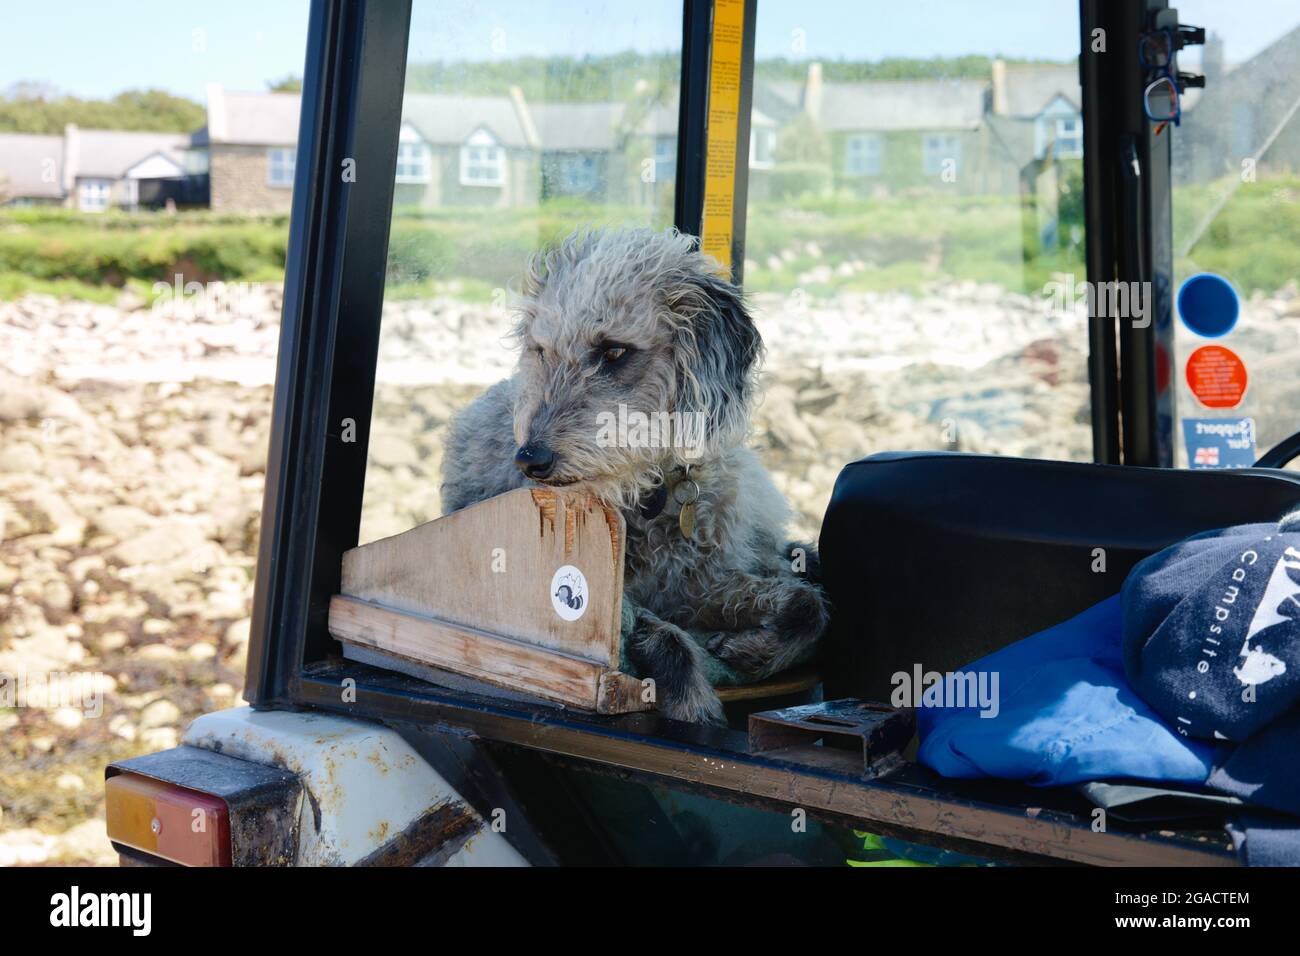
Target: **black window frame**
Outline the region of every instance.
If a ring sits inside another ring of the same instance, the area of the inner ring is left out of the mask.
[[[310,17],[280,342],[245,691],[247,701],[258,709],[316,708],[402,726],[453,729],[507,745],[544,751],[557,759],[596,765],[766,806],[802,806],[815,816],[913,839],[1015,859],[1063,858],[1079,862],[1232,863],[1230,851],[1200,840],[1118,832],[1091,834],[1086,819],[1024,803],[1015,789],[992,795],[907,774],[874,782],[749,753],[742,733],[666,721],[650,713],[603,719],[452,691],[341,659],[327,629],[328,600],[339,588],[342,553],[358,543],[374,389],[412,0],[313,0]],[[1144,235],[1145,261],[1125,261],[1116,241],[1131,213],[1109,153],[1124,130],[1107,101],[1130,77],[1082,63],[1089,279],[1139,273],[1168,250]],[[703,196],[712,0],[683,0],[683,40],[675,222],[684,232],[699,234]],[[1154,407],[1153,377],[1144,369],[1151,342],[1093,320],[1090,327],[1095,442],[1100,462],[1119,454],[1119,420]],[[737,135],[734,276],[741,279],[756,0],[746,0],[745,70]],[[1165,7],[1153,0],[1080,0],[1083,47],[1093,23],[1122,30],[1116,11]],[[1146,143],[1148,165],[1164,165],[1163,188],[1168,189],[1167,139],[1163,158]],[[1161,186],[1158,172],[1145,182],[1148,213]],[[1132,367],[1119,391],[1117,345]],[[718,763],[735,768],[732,775],[718,775]],[[357,175],[342,175],[349,162]]]
[[[338,591],[342,553],[358,544],[375,379],[412,0],[313,0],[309,24],[283,309],[245,692],[254,706],[295,706],[303,668],[328,657],[334,643],[326,628],[329,597]],[[704,198],[712,0],[683,0],[683,40],[674,225],[686,234],[699,235]],[[741,281],[756,0],[745,0],[746,26],[736,153],[733,279]],[[347,162],[352,162],[355,178],[342,175]]]
[[[1138,57],[1138,36],[1153,27],[1176,24],[1178,16],[1165,0],[1080,0],[1080,82],[1083,104],[1086,259],[1087,279],[1094,289],[1112,281],[1150,283],[1150,314],[1141,321],[1089,314],[1088,330],[1094,462],[1157,467],[1173,467],[1176,412],[1172,370],[1174,357],[1171,132],[1162,135],[1146,120],[1141,106],[1146,79]],[[1161,382],[1157,362],[1163,352],[1165,373]],[[1106,49],[1093,50],[1099,30]]]

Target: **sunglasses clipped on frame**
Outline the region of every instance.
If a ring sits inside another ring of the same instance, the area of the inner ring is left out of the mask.
[[[1177,48],[1175,33],[1171,28],[1162,28],[1143,35],[1139,42],[1139,58],[1142,68],[1155,76],[1145,87],[1143,99],[1144,112],[1148,120],[1159,124],[1156,130],[1156,136],[1160,134],[1169,122],[1179,127],[1181,118],[1180,97],[1178,79],[1173,70],[1174,55]]]

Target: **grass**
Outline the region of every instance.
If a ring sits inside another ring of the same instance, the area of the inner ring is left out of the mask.
[[[1057,271],[1083,273],[1079,223],[1062,223],[1063,247],[1049,253],[1024,251],[1036,229],[1017,196],[966,196],[941,190],[878,198],[843,195],[751,203],[748,212],[746,285],[751,291],[788,291],[799,288],[816,297],[843,291],[919,290],[934,282],[979,281],[1034,295]],[[276,281],[282,277],[287,249],[288,217],[196,212],[87,215],[64,209],[0,210],[0,300],[34,291],[109,303],[127,285],[148,294],[153,283],[175,280]],[[665,224],[667,210],[603,205],[566,200],[527,209],[397,209],[391,229],[387,294],[394,299],[450,294],[472,301],[491,301],[535,249],[581,224]],[[1231,196],[1177,267],[1180,276],[1201,270],[1223,273],[1244,293],[1276,290],[1300,274],[1300,177],[1280,176],[1249,184],[1226,180],[1175,189],[1175,244],[1183,243],[1220,195]]]
[[[1015,196],[965,196],[940,191],[924,196],[865,199],[751,203],[747,217],[746,286],[755,291],[787,291],[797,287],[814,296],[831,294],[837,291],[918,291],[935,282],[982,281],[1025,292],[1041,289],[1053,271],[1082,269],[1082,249],[1073,246],[1048,255],[1040,253],[1026,256],[1022,241],[1024,222],[1020,200]],[[832,278],[807,280],[818,266],[831,268]],[[860,266],[848,275],[833,274],[837,267],[847,264]]]
[[[1186,194],[1175,194],[1175,221],[1187,231],[1175,230],[1175,247],[1179,248],[1193,237],[1190,230],[1201,222],[1217,197],[1231,196],[1188,252],[1177,264],[1180,276],[1205,271],[1219,273],[1231,279],[1241,292],[1272,291],[1300,277],[1300,177],[1275,178],[1245,184],[1231,177]]]
[[[29,293],[50,295],[62,298],[70,298],[104,304],[111,304],[116,301],[122,290],[111,286],[87,283],[76,279],[61,279],[49,280],[33,278],[18,272],[0,272],[0,301],[11,301]]]

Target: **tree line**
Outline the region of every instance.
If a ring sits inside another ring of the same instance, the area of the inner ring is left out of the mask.
[[[524,57],[488,62],[434,61],[408,65],[407,89],[417,92],[500,95],[513,86],[519,86],[528,100],[536,102],[593,102],[644,98],[649,90],[662,95],[676,88],[680,70],[680,55],[676,52],[645,54],[630,51],[611,55],[580,57]],[[0,132],[60,134],[69,122],[85,128],[189,133],[203,126],[206,120],[204,105],[159,89],[127,91],[108,99],[86,99],[62,93],[40,84],[18,83],[0,95]],[[835,82],[895,79],[987,78],[991,71],[991,57],[975,55],[932,59],[890,58],[877,61],[822,60],[824,79]],[[758,61],[755,73],[759,81],[801,81],[807,74],[807,61],[775,58]],[[301,79],[289,76],[267,83],[271,91],[299,91]]]

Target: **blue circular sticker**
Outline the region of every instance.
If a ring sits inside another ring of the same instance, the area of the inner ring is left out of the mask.
[[[1239,315],[1239,300],[1236,292],[1227,280],[1215,274],[1203,273],[1191,277],[1184,281],[1178,294],[1177,303],[1179,314],[1185,326],[1191,331],[1204,337],[1215,338],[1225,335],[1235,326]]]

